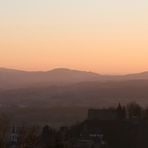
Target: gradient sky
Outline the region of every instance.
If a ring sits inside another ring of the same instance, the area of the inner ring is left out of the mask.
[[[53,68],[62,67],[91,71],[108,74],[127,73],[144,71],[148,70],[148,0],[0,0],[0,67],[3,67],[27,70],[48,70]]]

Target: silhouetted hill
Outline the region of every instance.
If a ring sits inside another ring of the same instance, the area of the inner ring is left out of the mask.
[[[147,79],[148,81],[148,72],[139,73],[135,74],[123,75],[102,75],[91,72],[80,71],[76,70],[72,70],[64,68],[55,69],[50,71],[38,71],[32,72],[17,70],[12,69],[0,68],[0,89],[11,89],[18,88],[33,87],[38,85],[40,88],[40,86],[59,85],[76,83],[92,81],[102,82],[113,81],[129,80],[138,79]]]
[[[42,72],[44,71],[31,72],[15,70],[11,69],[7,69],[1,68],[0,71],[0,88],[5,88],[9,89],[14,88],[21,88],[30,86],[45,85],[53,85],[60,84],[75,83],[83,81],[95,81],[98,79],[99,75],[94,73],[88,72],[79,71],[66,69],[55,69],[50,71]]]

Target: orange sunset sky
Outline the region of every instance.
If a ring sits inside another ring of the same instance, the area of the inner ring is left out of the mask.
[[[82,70],[91,71],[104,74],[120,74],[147,71],[148,69],[148,0],[70,0],[0,0],[0,67],[12,68],[26,70],[48,70],[54,68],[63,67]]]

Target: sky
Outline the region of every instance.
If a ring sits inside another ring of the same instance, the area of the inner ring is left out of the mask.
[[[104,74],[121,74],[145,71],[148,70],[148,0],[70,0],[0,0],[0,67],[13,68],[31,71],[42,70],[47,70],[55,68],[63,67],[82,70],[91,71]]]

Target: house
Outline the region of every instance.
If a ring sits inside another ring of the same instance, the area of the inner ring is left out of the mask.
[[[19,136],[17,129],[15,126],[13,126],[9,135],[8,142],[9,148],[18,148]]]

